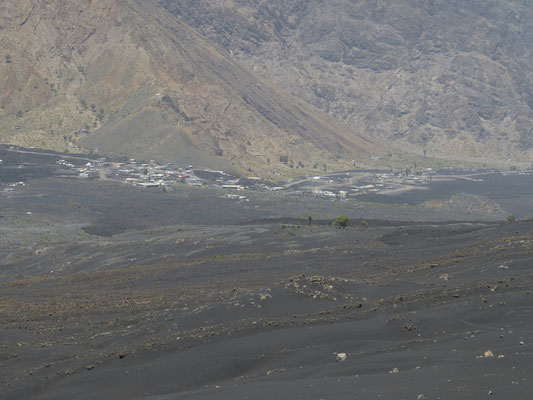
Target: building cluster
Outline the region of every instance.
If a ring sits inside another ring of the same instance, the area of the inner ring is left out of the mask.
[[[113,161],[104,159],[100,159],[90,167],[88,162],[86,168],[94,168],[102,179],[115,180],[145,188],[161,188],[166,191],[170,191],[175,185],[182,184],[198,187],[208,186],[212,187],[214,186],[230,191],[237,191],[247,189],[254,189],[269,188],[260,178],[253,177],[247,178],[235,176],[222,171],[217,171],[205,169],[198,169],[191,166],[181,166],[173,164],[159,165],[153,160],[146,162],[140,162],[134,159],[130,159],[121,161]]]
[[[425,186],[431,183],[432,177],[435,173],[432,169],[428,169],[415,175],[411,174],[386,172],[362,173],[360,171],[352,172],[331,174],[326,176],[318,176],[310,177],[297,185],[292,187],[292,192],[328,198],[334,200],[347,200],[351,197],[372,194],[379,194],[388,191],[398,190],[404,188],[411,188],[419,186]]]
[[[61,172],[62,177],[77,177],[81,179],[93,179],[99,177],[99,169],[95,162],[90,161],[84,164],[80,164],[76,165],[63,159],[59,159],[56,163],[62,167]]]

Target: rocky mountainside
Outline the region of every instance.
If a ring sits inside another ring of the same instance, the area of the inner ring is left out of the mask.
[[[200,0],[159,0],[161,4],[204,35],[227,49],[257,73],[289,90],[295,95],[376,138],[392,141],[396,145],[422,154],[459,159],[533,161],[533,2],[529,0],[239,0],[220,1]]]
[[[4,143],[72,151],[97,148],[100,152],[233,169],[265,175],[327,167],[338,168],[356,163],[363,164],[369,155],[381,153],[384,148],[361,134],[362,129],[351,129],[320,110],[272,85],[244,67],[223,50],[207,41],[193,29],[152,1],[130,0],[49,0],[45,1],[5,0],[0,3],[0,139]]]

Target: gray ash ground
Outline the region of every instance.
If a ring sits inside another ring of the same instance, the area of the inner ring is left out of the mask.
[[[529,172],[525,173],[521,173],[503,174],[499,172],[489,172],[480,174],[477,180],[453,179],[428,184],[428,190],[410,191],[393,196],[389,196],[376,194],[369,194],[361,196],[361,200],[380,203],[397,204],[419,204],[429,200],[446,200],[450,198],[450,194],[459,193],[464,193],[487,197],[503,206],[509,211],[517,214],[526,215],[531,214],[533,207],[533,200],[531,196],[531,188],[533,184],[533,174]]]
[[[0,194],[0,260],[0,399],[272,399],[527,399],[533,395],[533,324],[531,304],[533,293],[533,222],[506,223],[489,217],[468,219],[468,214],[445,214],[415,207],[350,201],[344,202],[275,193],[246,193],[249,203],[224,199],[220,190],[182,186],[170,193],[107,181],[66,179],[53,174]],[[348,214],[354,222],[348,229],[333,229],[331,219],[340,214]],[[346,361],[337,361],[337,353],[346,353]]]

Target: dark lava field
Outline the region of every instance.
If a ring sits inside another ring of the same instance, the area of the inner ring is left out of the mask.
[[[330,201],[270,192],[245,192],[249,203],[223,198],[220,190],[179,185],[171,192],[140,188],[114,181],[84,180],[58,176],[50,163],[50,174],[36,172],[49,161],[31,158],[26,166],[26,185],[9,190],[6,181],[0,189],[0,399],[284,399],[527,399],[533,396],[533,274],[533,221],[506,222],[504,218],[470,219],[412,205]],[[346,214],[352,221],[345,230],[330,226],[334,216]]]

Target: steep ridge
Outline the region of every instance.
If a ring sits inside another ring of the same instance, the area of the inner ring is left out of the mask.
[[[530,163],[533,159],[533,52],[530,45],[533,39],[533,5],[530,0],[330,0],[236,0],[217,2],[202,0],[159,0],[162,5],[209,38],[224,47],[259,74],[289,90],[294,94],[343,121],[359,127],[370,135],[422,154],[462,160],[473,159],[489,162],[510,159]]]
[[[324,167],[341,168],[353,164],[363,165],[368,156],[386,151],[383,147],[316,108],[266,82],[201,37],[197,32],[151,1],[130,0],[22,1],[7,0],[0,3],[0,118],[0,136],[3,143],[76,151],[79,147],[140,158],[158,158],[164,161],[179,161],[215,167],[231,168],[265,175]]]

